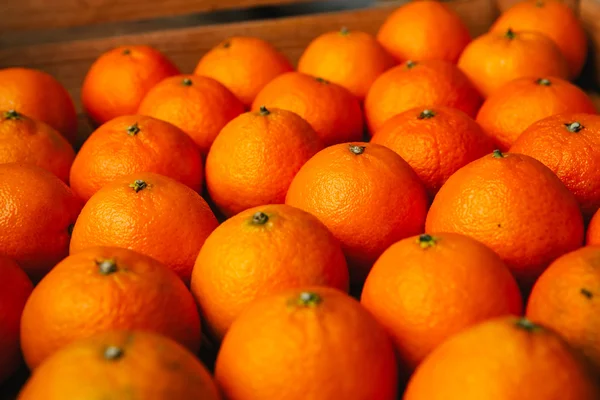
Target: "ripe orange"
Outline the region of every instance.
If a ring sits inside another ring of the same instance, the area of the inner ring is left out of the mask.
[[[21,315],[26,302],[33,288],[32,283],[22,269],[12,260],[0,255],[0,384],[12,375],[18,368],[22,361],[19,336]]]
[[[169,122],[186,132],[195,141],[204,157],[207,153],[213,141],[223,127],[231,120],[244,112],[244,106],[227,88],[212,78],[189,75],[178,75],[164,80],[152,88],[144,98],[138,110],[138,114],[146,115]]]
[[[471,80],[484,97],[487,97],[510,81],[520,78],[534,78],[542,76],[548,76],[568,79],[570,74],[566,60],[555,43],[542,33],[526,31],[522,32],[509,29],[503,32],[490,32],[475,39],[466,47],[457,64]]]
[[[600,116],[588,114],[574,113],[565,113],[548,117],[533,124],[521,134],[511,148],[511,152],[525,154],[535,158],[550,168],[576,197],[587,220],[600,208]]]
[[[418,107],[405,111],[389,119],[377,132],[370,142],[383,145],[393,150],[409,163],[424,184],[429,194],[432,199],[443,184],[453,173],[468,163],[484,156],[494,149],[492,141],[475,121],[460,110],[442,106]]]
[[[517,31],[533,31],[545,34],[555,42],[564,55],[568,63],[571,78],[577,77],[580,73],[586,60],[588,48],[587,37],[580,20],[573,10],[564,2],[557,0],[527,0],[515,3],[512,7],[502,13],[490,29],[493,32],[505,32],[510,28]]]
[[[138,172],[154,172],[174,179],[188,186],[195,191],[201,191],[203,176],[203,168],[201,155],[192,139],[178,128],[171,124],[154,118],[140,115],[128,115],[115,118],[104,124],[91,134],[77,154],[70,173],[71,186],[76,195],[86,201],[102,187],[117,178]]]
[[[306,120],[315,130],[326,146],[349,141],[361,140],[363,136],[363,121],[360,103],[347,89],[318,77],[317,78],[297,72],[290,72],[281,75],[274,79],[261,90],[253,103],[252,110],[259,111],[261,106],[265,106],[270,109],[277,108],[294,112]]]
[[[379,30],[377,37],[384,47],[400,62],[411,60],[417,61],[428,60],[444,60],[456,63],[462,51],[471,42],[471,37],[466,25],[455,12],[442,2],[425,0],[423,1],[413,1],[406,3],[390,14]]]
[[[225,221],[208,237],[197,258],[192,276],[192,290],[200,306],[201,311],[212,335],[221,340],[235,319],[253,300],[284,290],[310,285],[325,285],[347,291],[349,286],[347,265],[339,243],[322,223],[309,213],[287,205],[269,205],[249,209]]]
[[[164,55],[159,51],[149,46],[135,45],[133,46],[120,46],[104,53],[93,63],[86,75],[82,87],[81,97],[85,111],[97,124],[102,124],[114,118],[125,115],[135,114],[142,100],[149,90],[164,79],[179,74],[178,68]]]
[[[264,86],[276,77],[284,73],[293,71],[293,67],[283,54],[282,54],[269,43],[264,40],[254,37],[235,36],[225,40],[204,55],[200,60],[195,69],[194,74],[210,77],[218,81],[228,88],[246,107],[250,107],[256,96]]]
[[[35,288],[25,306],[21,322],[21,337],[22,349],[28,366],[33,369],[59,349],[76,340],[86,338],[96,333],[122,329],[127,330],[138,329],[154,331],[173,338],[195,352],[200,348],[200,320],[193,297],[178,277],[166,267],[156,260],[130,250],[111,247],[98,247],[88,249],[66,258],[54,267]]]
[[[415,107],[422,107],[445,106],[459,109],[474,118],[482,101],[481,97],[466,76],[454,65],[445,61],[432,60],[419,62],[408,61],[402,65],[393,68],[381,75],[371,87],[365,101],[365,114],[370,132],[373,136],[387,120],[400,113]]]
[[[495,91],[483,104],[477,116],[476,120],[488,135],[493,138],[499,148],[505,152],[518,139],[522,132],[532,124],[546,117],[561,113],[596,113],[595,105],[584,91],[567,81],[559,78],[535,78],[527,77],[511,81]]]
[[[307,74],[320,77],[329,81],[345,87],[361,101],[363,101],[370,87],[377,77],[394,65],[395,61],[371,34],[343,28],[339,31],[322,34],[313,40],[304,51],[298,63],[298,71]]]
[[[33,164],[16,163],[0,164],[0,197],[4,205],[0,210],[0,254],[15,260],[25,271],[34,282],[38,280],[68,254],[70,232],[82,206],[79,200],[65,184],[53,174]]]
[[[494,252],[482,244],[466,236],[453,233],[441,233],[432,235],[425,234],[404,239],[389,247],[376,262],[365,283],[360,301],[390,333],[395,340],[397,350],[403,366],[410,372],[434,349],[451,336],[473,325],[488,319],[509,314],[521,315],[523,305],[518,285],[506,266]]]
[[[551,328],[560,334],[574,347],[582,351],[594,365],[596,370],[600,373],[600,342],[599,338],[600,324],[600,307],[596,298],[600,295],[600,266],[597,262],[600,258],[600,246],[585,247],[564,255],[553,262],[537,281],[532,291],[527,308],[527,317],[533,321]]]
[[[600,398],[600,393],[594,381],[579,355],[558,335],[552,331],[523,319],[512,317],[501,317],[480,324],[452,337],[441,345],[422,363],[413,376],[404,395],[404,400],[446,400],[450,399],[473,400],[491,399],[514,400],[530,399],[543,400],[590,400]]]
[[[256,301],[234,322],[222,345],[217,359],[215,377],[226,399],[233,400],[267,399],[294,400],[308,399],[315,400],[343,399],[348,400],[391,400],[397,397],[397,365],[391,341],[383,329],[357,301],[336,289],[320,287],[309,287],[285,291]]]
[[[46,123],[58,131],[71,143],[75,143],[77,132],[77,117],[74,104],[68,92],[56,79],[47,73],[36,69],[20,68],[6,68],[0,70],[0,110],[15,110],[29,117]]]
[[[31,400],[44,399],[49,400],[107,398],[137,398],[147,400],[196,399],[209,400],[221,400],[218,390],[209,373],[196,357],[176,342],[164,336],[149,332],[139,331],[112,331],[97,334],[87,339],[79,340],[58,351],[35,370],[19,395],[18,400]]]
[[[0,111],[0,163],[22,162],[35,164],[53,173],[65,183],[69,182],[69,172],[75,156],[74,150],[68,141],[57,131],[45,123],[32,119],[13,110]]]
[[[442,187],[435,198],[427,215],[426,230],[430,232],[455,232],[470,236],[486,245],[499,254],[515,275],[524,290],[530,289],[531,285],[550,263],[558,257],[581,246],[584,234],[583,221],[576,199],[552,171],[540,162],[526,155],[508,153],[504,154],[497,150],[492,154],[472,162],[455,173]]]
[[[318,217],[330,230],[341,244],[349,263],[352,281],[359,284],[363,281],[375,261],[387,247],[399,240],[422,232],[427,211],[428,199],[423,185],[409,165],[397,154],[381,145],[366,143],[347,143],[329,147],[318,153],[302,167],[292,182],[286,197],[286,203],[309,212]]]
[[[185,283],[189,283],[195,259],[208,235],[217,227],[218,222],[204,199],[190,188],[170,178],[154,173],[143,172],[121,177],[106,185],[93,195],[85,205],[74,227],[70,247],[71,254],[96,246],[116,246],[130,249],[155,258],[169,267],[179,275]]]

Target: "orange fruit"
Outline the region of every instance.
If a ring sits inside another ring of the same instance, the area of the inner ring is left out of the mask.
[[[600,393],[589,372],[579,356],[561,337],[552,331],[523,319],[512,317],[501,317],[480,324],[454,336],[442,344],[423,362],[412,377],[404,396],[404,400],[446,400],[451,399],[472,400],[491,399],[514,400],[528,399],[545,400],[590,400],[599,398]]]
[[[114,118],[125,115],[135,114],[142,100],[151,88],[166,78],[179,74],[178,68],[160,51],[149,46],[141,45],[119,46],[104,53],[92,64],[85,77],[81,90],[81,97],[83,106],[87,114],[98,124],[102,124]]]
[[[15,110],[29,117],[46,123],[62,134],[70,143],[74,143],[77,135],[77,116],[74,104],[68,92],[56,79],[47,73],[39,70],[26,68],[6,68],[0,70],[0,110]]]
[[[533,31],[545,34],[555,42],[565,57],[569,67],[571,79],[577,77],[580,73],[586,61],[588,49],[587,37],[579,18],[567,4],[558,0],[527,0],[518,2],[501,14],[489,30],[493,32],[505,32],[510,28],[517,31]]]
[[[269,204],[283,203],[290,183],[303,164],[321,149],[323,145],[317,134],[307,122],[293,112],[276,109],[269,110],[263,106],[260,111],[245,113],[231,121],[219,134],[212,146],[206,161],[206,178],[207,188],[211,198],[223,214],[230,216],[252,207]]]
[[[561,113],[596,113],[595,105],[584,91],[567,81],[559,78],[536,78],[526,77],[509,82],[494,92],[483,104],[477,116],[476,120],[488,135],[493,138],[497,146],[504,151],[508,150],[526,128],[532,124],[546,117]]]
[[[394,60],[381,45],[374,36],[368,33],[343,28],[339,31],[324,33],[313,40],[305,49],[298,63],[298,71],[313,76],[317,76],[344,87],[362,101],[365,97],[370,87],[376,78],[395,64]]]
[[[212,335],[221,340],[235,319],[254,300],[283,290],[312,285],[325,285],[347,291],[349,286],[347,265],[339,243],[322,223],[313,215],[293,207],[281,204],[256,207],[244,211],[225,221],[208,237],[197,258],[193,272],[191,288],[200,306],[202,315]]]
[[[466,76],[454,65],[445,61],[432,60],[418,62],[410,61],[389,70],[380,76],[371,87],[365,100],[365,114],[370,133],[374,135],[383,125],[387,120],[400,113],[416,107],[446,106],[458,109],[474,118],[482,101],[481,97]]]
[[[466,25],[456,13],[443,3],[438,1],[411,1],[401,6],[388,16],[378,31],[377,38],[387,50],[400,62],[411,60],[417,61],[438,59],[456,63],[462,51],[471,42],[471,37]]]
[[[122,329],[127,330],[137,329],[154,331],[173,338],[195,352],[200,348],[200,320],[193,297],[178,277],[164,265],[154,259],[127,249],[108,247],[89,248],[66,258],[55,266],[34,289],[25,306],[21,322],[21,340],[24,357],[29,367],[33,369],[62,347],[77,340],[89,337],[96,333]]]
[[[565,113],[548,117],[533,124],[521,134],[511,148],[511,152],[528,155],[540,161],[554,172],[575,196],[581,207],[584,217],[588,220],[600,207],[600,116],[580,113]]]
[[[581,246],[584,234],[583,221],[576,199],[552,171],[534,158],[525,155],[501,152],[497,150],[492,154],[470,163],[455,173],[442,187],[436,196],[427,215],[426,228],[427,232],[454,232],[467,235],[483,243],[500,255],[526,291],[548,265],[558,257]]]
[[[0,111],[0,163],[22,162],[35,164],[51,172],[67,184],[69,180],[69,172],[75,156],[75,152],[69,142],[57,131],[45,123],[32,119],[13,110]]]
[[[532,290],[527,307],[527,317],[533,321],[553,329],[563,337],[574,347],[582,351],[594,365],[596,370],[600,372],[600,309],[596,298],[600,295],[600,266],[597,262],[600,258],[600,246],[588,246],[564,255],[553,262],[540,277],[535,284]]]
[[[391,400],[397,397],[397,367],[392,343],[384,330],[356,300],[336,289],[321,287],[309,287],[285,291],[256,301],[235,321],[223,342],[216,363],[215,378],[225,397],[230,400],[268,399],[274,396],[281,400],[297,400],[309,398],[313,400],[343,399],[348,400]]]
[[[502,32],[489,32],[475,39],[465,48],[458,62],[459,68],[467,75],[484,97],[487,97],[510,81],[520,78],[536,78],[542,76],[548,76],[569,79],[569,70],[566,60],[555,43],[543,33],[525,31],[521,32],[508,29]]]
[[[221,400],[218,390],[209,373],[196,357],[175,341],[159,334],[141,331],[114,331],[97,334],[87,339],[79,340],[58,351],[35,370],[19,395],[18,400],[45,399],[49,400],[95,398],[125,398],[129,396],[147,400],[195,399],[210,400]]]
[[[235,36],[225,40],[206,53],[200,60],[195,69],[194,74],[210,77],[218,81],[228,88],[246,107],[250,107],[256,96],[264,86],[277,76],[287,72],[293,71],[293,67],[284,55],[268,42],[259,38],[251,37]]]
[[[439,189],[450,176],[459,169],[470,162],[482,157],[494,149],[492,142],[475,121],[460,110],[442,106],[417,107],[401,113],[387,120],[372,138],[370,142],[385,146],[391,149],[408,162],[424,184],[432,199]]]
[[[349,263],[351,276],[354,283],[361,283],[368,273],[372,265],[387,247],[399,240],[422,232],[428,205],[428,199],[423,185],[409,165],[399,156],[389,149],[381,145],[366,143],[347,143],[329,147],[318,153],[302,167],[292,182],[286,197],[286,203],[309,212],[316,216],[326,225],[341,244]]]
[[[121,177],[106,185],[90,198],[84,207],[74,227],[70,247],[71,255],[87,248],[99,246],[116,246],[130,249],[155,258],[171,268],[188,284],[196,257],[208,235],[217,227],[218,222],[205,200],[190,188],[170,178],[154,173],[143,172]]]
[[[186,132],[195,141],[204,157],[207,153],[213,141],[223,127],[232,119],[244,112],[244,106],[227,88],[212,78],[189,75],[179,75],[165,79],[151,89],[142,101],[138,110],[138,114],[146,115],[169,122]]]
[[[22,269],[12,260],[0,255],[0,366],[0,384],[8,378],[16,371],[22,362],[22,358],[20,348],[20,325],[21,315],[26,302],[33,288],[32,283]]]
[[[594,214],[589,223],[587,228],[586,237],[586,245],[600,245],[600,210]]]
[[[266,85],[256,97],[252,107],[252,111],[259,111],[262,106],[269,108],[278,108],[294,112],[306,120],[315,130],[326,146],[344,142],[363,139],[363,120],[360,102],[345,88],[318,77],[317,78],[297,72],[289,72],[279,76]]]
[[[466,236],[453,233],[441,233],[433,235],[425,234],[404,239],[390,246],[376,262],[366,280],[361,297],[361,302],[390,333],[394,339],[401,362],[408,371],[412,371],[427,355],[448,338],[469,327],[485,320],[504,315],[521,315],[523,305],[518,285],[506,266],[494,252],[482,244]]]
[[[77,154],[70,173],[72,190],[81,198],[86,201],[102,187],[117,178],[138,172],[154,172],[174,179],[197,191],[201,191],[203,178],[203,164],[201,156],[193,140],[181,130],[172,124],[150,117],[139,115],[127,115],[115,118],[101,126],[90,135]]]
[[[83,205],[66,184],[53,174],[33,164],[16,163],[0,164],[0,195],[3,205],[0,214],[0,254],[15,260],[25,271],[33,281],[37,281],[44,275],[58,262],[67,256],[71,230]]]

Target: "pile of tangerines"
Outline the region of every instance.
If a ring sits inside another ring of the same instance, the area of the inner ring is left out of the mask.
[[[487,34],[472,39],[462,20],[441,2],[425,0],[408,3],[390,15],[376,36],[346,29],[321,35],[306,48],[296,68],[269,43],[254,37],[231,37],[203,55],[193,74],[184,74],[158,50],[145,46],[121,46],[98,57],[82,84],[82,104],[97,129],[77,148],[77,118],[71,97],[51,75],[19,67],[0,70],[0,380],[7,380],[24,360],[31,373],[18,399],[391,400],[592,400],[600,397],[600,117],[587,94],[571,82],[579,75],[587,57],[586,36],[574,12],[556,0],[526,0],[503,13]],[[216,349],[214,359],[200,356],[204,348]]]

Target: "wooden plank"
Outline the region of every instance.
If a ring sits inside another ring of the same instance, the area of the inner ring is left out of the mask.
[[[5,0],[0,3],[0,32],[28,30],[40,30],[50,28],[62,28],[118,21],[130,21],[200,12],[206,12],[225,9],[242,9],[251,7],[277,4],[309,2],[313,0],[121,0],[117,1],[113,0]]]

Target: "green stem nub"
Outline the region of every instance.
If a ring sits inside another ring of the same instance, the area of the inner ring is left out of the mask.
[[[570,123],[566,123],[565,126],[567,127],[568,131],[573,133],[577,133],[583,129],[585,127],[578,122],[574,122]]]
[[[227,41],[223,42],[222,47],[226,49],[231,47],[231,43],[228,39]]]
[[[509,28],[506,33],[505,36],[510,40],[512,40],[516,38],[516,34],[515,33],[512,29],[513,28]]]
[[[420,246],[420,247],[424,249],[435,246],[437,242],[437,238],[434,237],[428,234],[423,234],[418,237],[417,242]]]
[[[329,84],[329,81],[320,77],[315,77],[316,81],[322,84]]]
[[[268,215],[264,213],[259,211],[260,212],[256,212],[252,217],[252,223],[256,225],[263,225],[267,223],[269,219]]]
[[[127,128],[127,131],[128,135],[133,136],[140,132],[140,129],[137,122]]]
[[[525,330],[529,332],[533,332],[542,330],[541,326],[534,323],[528,319],[526,318],[521,318],[517,320],[516,325],[517,327]]]
[[[417,62],[410,60],[409,59],[406,63],[406,67],[409,69],[410,69],[414,68],[417,64]]]
[[[124,353],[124,352],[120,347],[114,346],[109,346],[105,349],[104,353],[104,357],[106,360],[113,361],[117,360],[123,357]]]
[[[583,288],[580,291],[580,293],[584,296],[589,299],[591,299],[595,296],[593,294],[590,290]]]
[[[134,183],[130,184],[129,187],[135,190],[136,194],[137,193],[147,187],[147,183],[145,181],[141,180],[135,180]]]
[[[492,156],[495,158],[504,158],[505,156],[502,152],[501,150],[497,149],[493,151]]]
[[[131,50],[129,49],[124,49],[122,52],[123,55],[129,55],[131,54]]]
[[[348,35],[350,32],[348,28],[346,27],[342,27],[340,31],[340,34],[344,36]]]
[[[420,120],[433,118],[435,116],[435,112],[431,111],[433,110],[426,109],[421,112],[417,118]]]
[[[351,152],[356,155],[360,155],[363,154],[366,148],[365,146],[361,146],[352,144],[348,146],[350,151]]]
[[[182,85],[187,86],[192,86],[193,83],[191,79],[189,78],[184,78],[182,81]]]
[[[4,113],[4,117],[7,119],[12,120],[16,120],[20,119],[21,115],[15,110],[9,110]]]
[[[264,105],[260,107],[259,115],[260,114],[262,116],[267,116],[271,113]]]
[[[541,78],[537,80],[536,83],[543,86],[551,86],[551,81],[549,79],[543,78]]]
[[[106,259],[104,260],[98,261],[96,262],[102,275],[109,275],[114,273],[118,271],[118,268],[116,263],[115,260],[111,259]]]
[[[298,305],[305,307],[313,307],[321,303],[322,299],[319,295],[313,292],[302,292],[298,297],[297,301]]]

